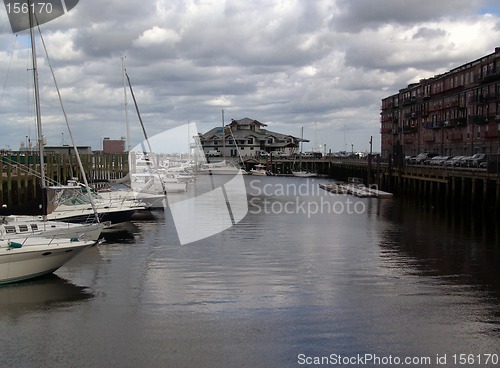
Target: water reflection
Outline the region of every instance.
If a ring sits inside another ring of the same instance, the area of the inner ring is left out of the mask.
[[[500,253],[498,227],[494,219],[478,214],[448,211],[435,208],[424,208],[418,203],[407,201],[395,201],[383,209],[382,216],[388,221],[389,227],[381,233],[380,244],[381,252],[380,257],[382,265],[392,277],[415,277],[422,281],[421,277],[431,277],[425,279],[430,283],[429,288],[435,296],[436,290],[440,291],[439,298],[446,298],[443,303],[460,311],[465,318],[473,318],[474,323],[484,323],[480,328],[495,334],[500,330],[500,313],[497,306],[500,301],[500,271],[498,264]]]
[[[37,279],[4,286],[0,288],[0,318],[7,316],[12,316],[33,311],[52,308],[86,300],[93,297],[93,293],[89,291],[86,287],[78,286],[54,274]]]
[[[410,202],[395,200],[360,199],[351,197],[367,210],[362,213],[320,213],[310,216],[299,210],[291,213],[257,212],[254,205],[244,219],[233,227],[206,239],[181,246],[175,239],[176,232],[170,211],[155,214],[157,220],[136,222],[136,228],[82,254],[57,272],[62,277],[92,290],[76,287],[76,298],[66,295],[62,300],[27,302],[20,300],[0,307],[0,315],[33,305],[32,310],[50,307],[37,314],[21,314],[21,318],[2,321],[3,347],[0,364],[13,355],[10,366],[48,366],[59,358],[61,366],[183,366],[230,367],[237,366],[270,367],[296,366],[298,353],[321,355],[333,353],[348,355],[368,353],[398,356],[433,356],[445,353],[495,353],[498,348],[500,319],[498,228],[483,218],[429,208]],[[267,198],[279,209],[287,203],[318,203],[319,194],[308,192],[295,202],[295,194],[280,192],[281,184],[301,183],[293,178],[259,178],[271,193],[263,195],[255,185],[248,190],[248,199],[258,198],[257,205]],[[48,347],[26,353],[17,349],[20,343],[37,346],[47,337],[47,330],[54,336]],[[55,338],[61,347],[71,345],[72,355],[61,354],[53,348]],[[348,198],[344,196],[324,199],[344,203]],[[70,303],[87,295],[88,302]]]

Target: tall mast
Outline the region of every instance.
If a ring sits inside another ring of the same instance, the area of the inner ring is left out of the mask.
[[[125,56],[121,58],[122,62],[123,83],[124,95],[124,100],[125,118],[126,128],[127,140],[127,144],[126,146],[127,152],[130,152],[131,147],[130,138],[130,130],[128,118],[128,104],[127,100],[126,83],[127,85],[126,78],[126,70],[124,62],[124,60],[126,56]]]
[[[40,170],[43,207],[44,215],[46,215],[47,208],[46,203],[46,183],[44,161],[44,146],[41,119],[40,98],[39,91],[38,76],[36,52],[36,44],[35,39],[33,13],[31,10],[31,0],[28,0],[28,7],[30,35],[32,58],[32,65],[34,85],[35,110],[36,114],[36,119],[38,142],[38,147],[40,158]]]
[[[226,154],[225,153],[225,129],[224,114],[224,110],[222,110],[222,130],[223,148],[223,158],[225,159]]]

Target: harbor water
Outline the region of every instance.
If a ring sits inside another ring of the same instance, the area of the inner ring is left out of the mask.
[[[106,241],[85,251],[50,277],[0,288],[0,367],[211,367],[430,366],[500,366],[500,238],[497,219],[454,211],[446,211],[418,202],[406,202],[399,199],[360,198],[323,192],[317,185],[326,179],[246,176],[245,181],[248,210],[241,221],[218,233],[187,244],[180,243],[171,211],[155,211],[152,218],[131,222],[123,232],[106,236]],[[212,184],[215,178],[207,176],[195,185]]]

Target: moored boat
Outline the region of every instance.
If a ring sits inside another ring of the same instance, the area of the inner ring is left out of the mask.
[[[87,247],[95,244],[95,242],[76,239],[65,239],[41,237],[25,237],[27,238],[6,239],[0,240],[0,284],[12,283],[37,277],[52,273],[70,260]]]
[[[267,171],[265,166],[261,164],[257,164],[251,169],[250,169],[249,173],[252,175],[261,176],[265,176],[269,175],[268,171]]]

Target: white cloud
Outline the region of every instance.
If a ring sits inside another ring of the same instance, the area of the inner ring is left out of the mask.
[[[132,43],[135,46],[144,48],[158,46],[168,44],[173,44],[177,43],[180,39],[180,37],[175,31],[154,26],[154,27],[143,32],[141,36],[136,40]]]
[[[46,41],[77,142],[98,148],[102,137],[119,137],[124,135],[124,92],[121,60],[124,56],[143,118],[150,135],[195,120],[202,130],[220,122],[220,110],[225,109],[227,118],[251,117],[277,127],[284,132],[296,134],[305,126],[306,136],[316,126],[315,134],[328,139],[327,145],[334,150],[343,148],[344,131],[349,132],[355,147],[368,148],[369,134],[378,145],[380,100],[410,83],[442,72],[492,52],[500,39],[500,19],[493,2],[456,0],[405,2],[386,0],[349,0],[282,1],[274,0],[240,1],[208,0],[106,1],[88,0],[78,4],[71,13],[41,27]],[[6,87],[0,110],[0,119],[5,122],[0,148],[22,140],[36,131],[30,123],[29,74],[29,55],[25,32],[15,42],[8,26],[0,29],[0,83]],[[57,122],[57,105],[46,63],[40,56],[39,74],[44,91],[42,99],[47,120],[47,137],[50,144],[59,144],[63,127]],[[141,137],[130,95],[128,101],[134,145]],[[16,43],[15,52],[11,62],[12,45]]]

